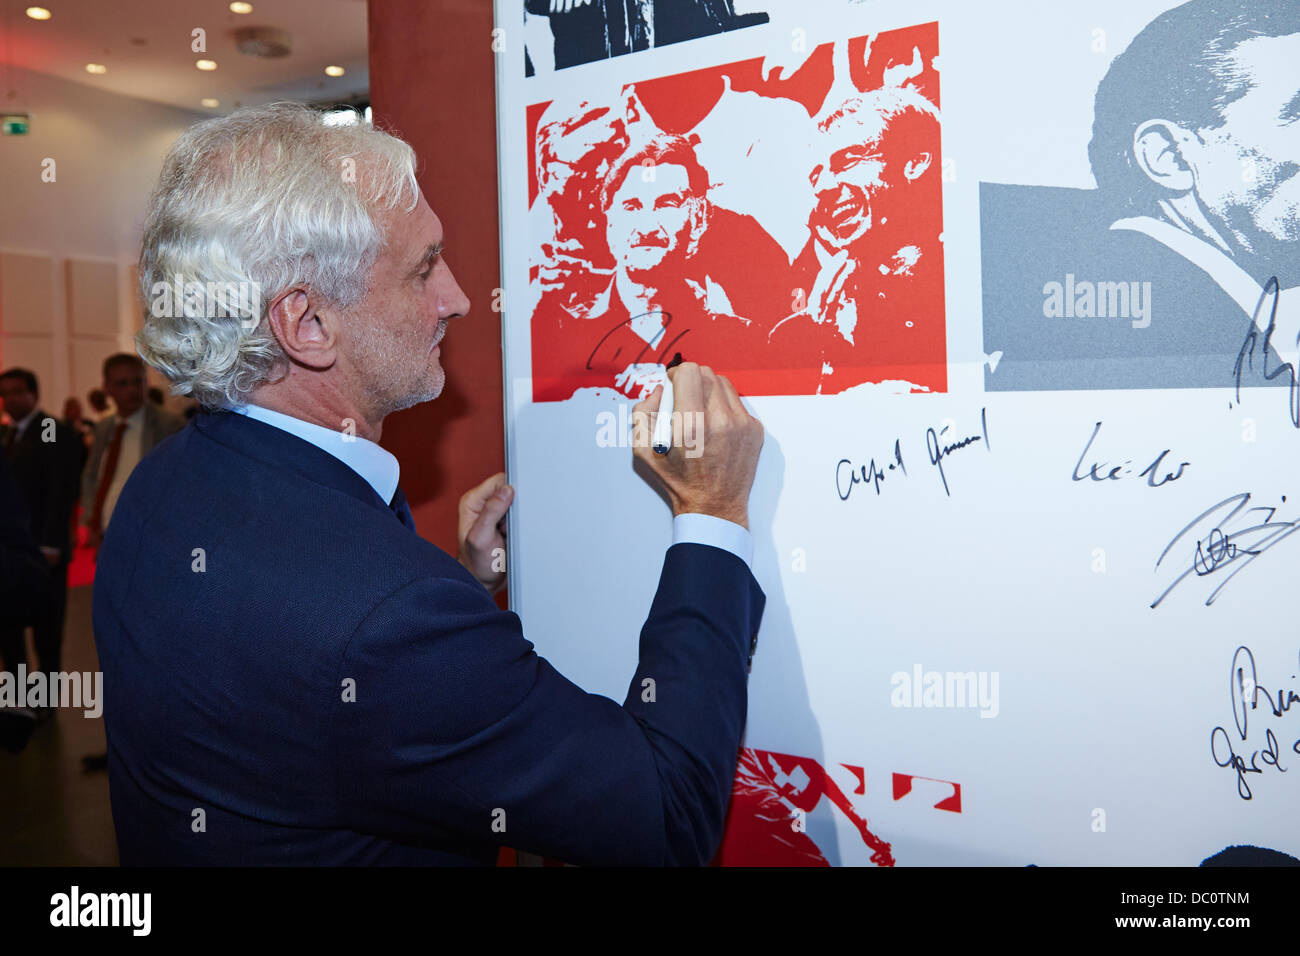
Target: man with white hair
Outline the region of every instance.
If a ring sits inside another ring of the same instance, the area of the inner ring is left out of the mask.
[[[818,159],[809,176],[817,201],[809,216],[809,241],[792,266],[791,285],[800,292],[795,313],[772,330],[771,342],[791,355],[810,356],[812,390],[832,394],[863,382],[902,381],[937,388],[944,378],[944,328],[941,235],[940,126],[938,109],[915,88],[888,86],[855,96],[825,111],[818,128]]]
[[[504,583],[502,520],[514,493],[501,474],[462,497],[459,561],[419,537],[400,489],[398,461],[378,444],[387,414],[439,396],[445,381],[440,342],[470,306],[443,256],[444,230],[415,182],[413,150],[401,140],[365,125],[328,127],[306,107],[279,103],[208,121],[183,133],[166,158],[146,223],[140,274],[151,312],[136,341],[143,357],[204,407],[191,424],[144,459],[130,477],[104,541],[94,595],[95,636],[104,673],[110,783],[120,855],[124,864],[491,864],[503,845],[579,863],[704,864],[719,843],[746,710],[746,669],[765,599],[750,570],[747,500],[764,434],[726,379],[691,363],[672,371],[679,409],[705,415],[701,457],[634,451],[659,481],[674,513],[674,538],[640,642],[640,660],[624,705],[581,691],[534,653],[515,614],[499,610],[490,594]],[[635,409],[645,416],[658,407],[658,391]],[[159,295],[169,282],[184,295]]]

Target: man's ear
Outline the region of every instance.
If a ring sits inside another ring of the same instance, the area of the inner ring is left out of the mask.
[[[928,151],[923,151],[905,164],[904,169],[904,176],[909,182],[914,181],[926,172],[932,163],[933,157]]]
[[[1159,119],[1147,121],[1138,126],[1134,133],[1133,154],[1137,165],[1153,183],[1180,194],[1191,191],[1195,185],[1195,179],[1191,164],[1184,152],[1184,145],[1194,140],[1193,135],[1175,123]]]
[[[290,359],[309,368],[324,370],[336,361],[338,347],[336,313],[323,306],[311,290],[295,287],[282,293],[271,302],[268,309],[268,325],[281,347]]]

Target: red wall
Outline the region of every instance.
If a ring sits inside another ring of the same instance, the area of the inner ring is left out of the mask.
[[[371,96],[374,121],[409,141],[419,157],[419,180],[428,202],[444,226],[448,263],[473,306],[467,316],[451,322],[440,353],[447,377],[444,393],[436,400],[388,417],[381,441],[401,462],[401,482],[421,534],[451,554],[457,553],[457,502],[465,490],[504,468],[503,408],[500,313],[492,311],[493,291],[500,285],[499,266],[492,3],[488,0],[369,0],[369,49]]]
[[[492,3],[488,0],[369,0],[369,47],[371,99],[374,121],[409,141],[419,157],[419,182],[429,203],[444,226],[448,262],[471,303],[471,312],[450,324],[440,350],[447,383],[440,398],[393,415],[385,421],[382,442],[401,462],[401,482],[421,535],[453,555],[457,552],[457,504],[462,492],[505,467],[500,314],[491,310],[495,290],[500,286],[495,123],[494,61],[491,49]],[[514,865],[515,852],[503,848],[498,865]],[[506,591],[501,591],[497,603],[506,606]]]

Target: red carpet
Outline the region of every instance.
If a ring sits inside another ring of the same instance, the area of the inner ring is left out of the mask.
[[[86,528],[77,523],[76,528],[76,536],[73,557],[68,570],[68,587],[74,587],[92,584],[94,576],[96,552],[86,546]]]

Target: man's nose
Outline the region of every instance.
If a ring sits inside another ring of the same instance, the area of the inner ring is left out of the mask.
[[[470,309],[471,303],[448,268],[447,275],[447,284],[440,294],[438,304],[439,320],[462,317],[467,314]]]

